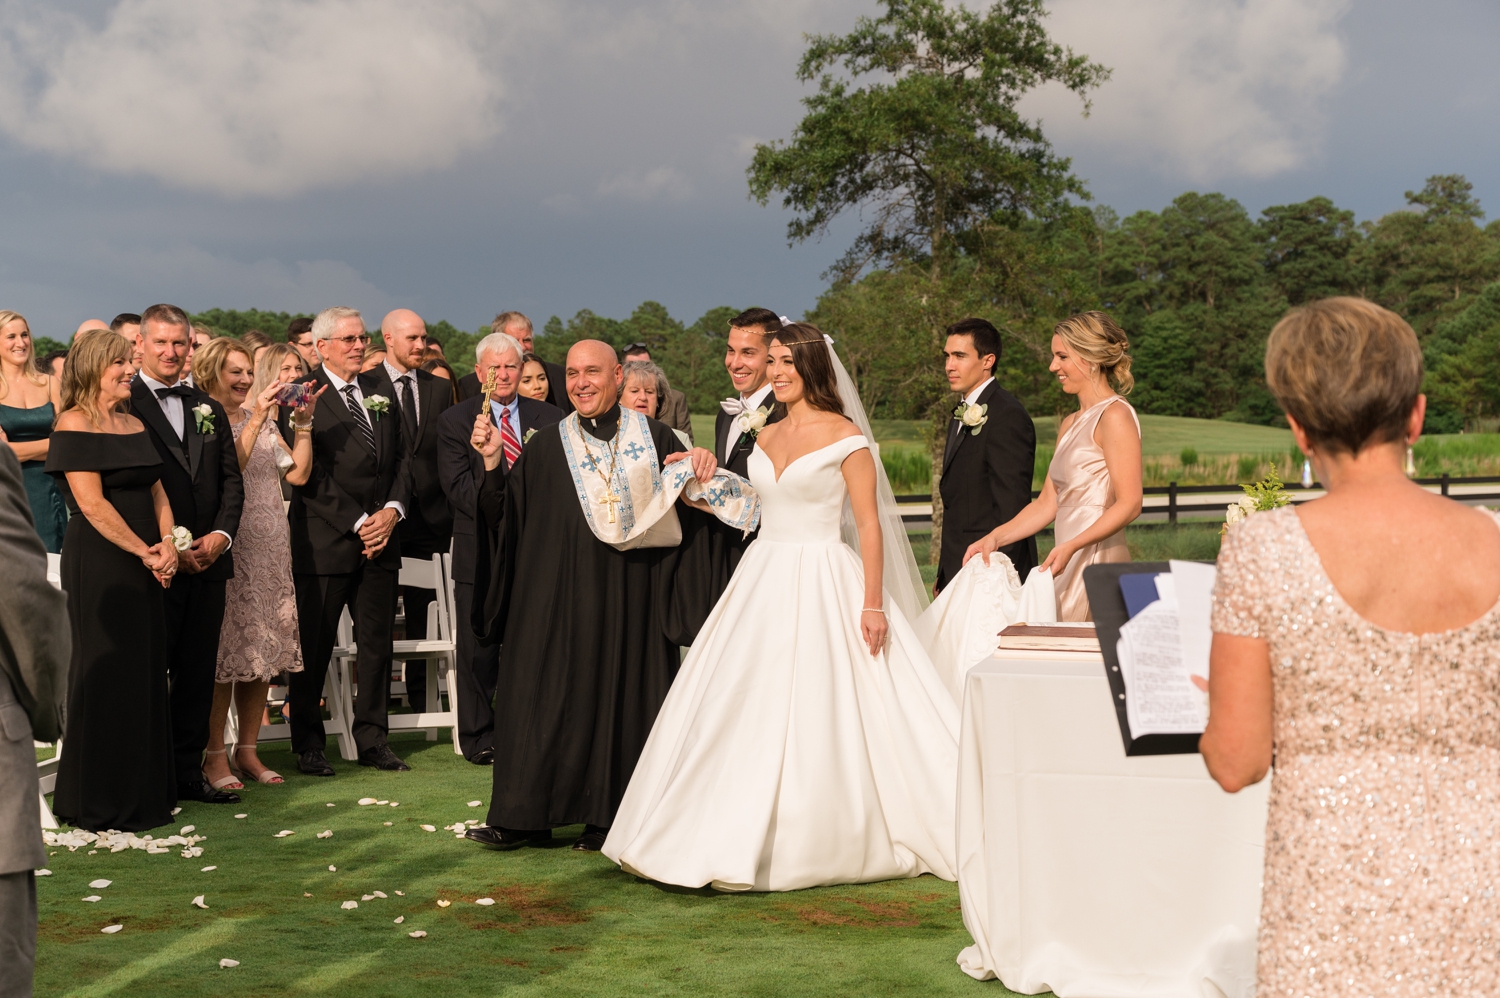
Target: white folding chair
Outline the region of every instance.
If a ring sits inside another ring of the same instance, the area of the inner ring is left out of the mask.
[[[60,736],[53,746],[55,750],[50,758],[38,761],[39,795],[42,827],[50,829],[57,828],[58,823],[45,799],[45,795],[54,791],[63,742]],[[47,581],[56,588],[61,590],[61,554],[49,553],[47,555]],[[46,747],[46,743],[37,742],[36,747]]]
[[[450,727],[455,751],[458,752],[456,650],[450,561],[446,554],[434,554],[430,560],[403,559],[398,581],[401,586],[434,590],[435,598],[427,607],[427,638],[394,640],[392,651],[393,661],[427,660],[425,710],[419,713],[390,715],[389,723],[391,730],[425,729],[430,740],[436,740],[438,728]],[[447,708],[442,710],[442,695],[447,692]]]

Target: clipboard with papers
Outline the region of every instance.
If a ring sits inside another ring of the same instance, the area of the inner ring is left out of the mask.
[[[1176,561],[1102,564],[1088,567],[1083,574],[1126,755],[1195,754],[1207,716],[1207,695],[1192,682],[1193,675],[1207,680],[1210,639],[1209,616],[1215,572],[1213,563]]]

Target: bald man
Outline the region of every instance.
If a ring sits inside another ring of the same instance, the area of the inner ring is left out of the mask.
[[[385,357],[369,372],[383,379],[402,422],[402,439],[407,445],[413,490],[407,516],[398,527],[402,557],[429,560],[435,554],[449,551],[454,519],[441,483],[438,466],[438,419],[452,403],[450,384],[419,368],[428,343],[425,321],[411,309],[397,309],[387,314],[380,325]],[[408,639],[426,638],[427,607],[436,597],[436,591],[401,586],[405,615],[405,632]],[[405,677],[410,705],[419,712],[426,708],[426,664],[423,659],[405,663]]]
[[[85,321],[78,326],[73,336],[74,339],[91,330],[101,329],[106,330],[110,329],[110,325],[98,319],[85,320]]]

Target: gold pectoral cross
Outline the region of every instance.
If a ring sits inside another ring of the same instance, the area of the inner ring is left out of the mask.
[[[616,511],[615,507],[623,501],[619,495],[610,487],[602,497],[597,500],[599,504],[608,506],[608,523],[616,523]]]

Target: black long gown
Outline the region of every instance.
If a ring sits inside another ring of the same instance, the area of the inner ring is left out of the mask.
[[[150,491],[159,476],[160,458],[145,432],[126,435],[64,431],[52,433],[46,470],[56,476],[71,513],[61,551],[61,579],[67,595],[73,643],[63,747],[57,775],[54,810],[60,819],[85,830],[143,831],[169,823],[176,796],[168,689],[163,589],[141,560],[103,537],[80,512],[64,477],[67,471],[101,472],[104,494],[130,528],[149,545],[161,538]]]
[[[481,488],[474,624],[484,641],[503,640],[495,705],[495,763],[488,823],[495,828],[538,830],[573,824],[610,825],[679,664],[678,646],[663,631],[664,589],[675,565],[677,548],[645,548],[621,552],[596,539],[583,517],[557,428],[548,426],[529,441],[507,476],[492,473]],[[584,430],[600,440],[611,440],[618,428],[618,406],[596,421],[582,420]],[[659,458],[682,449],[671,429],[653,420],[649,425]]]

